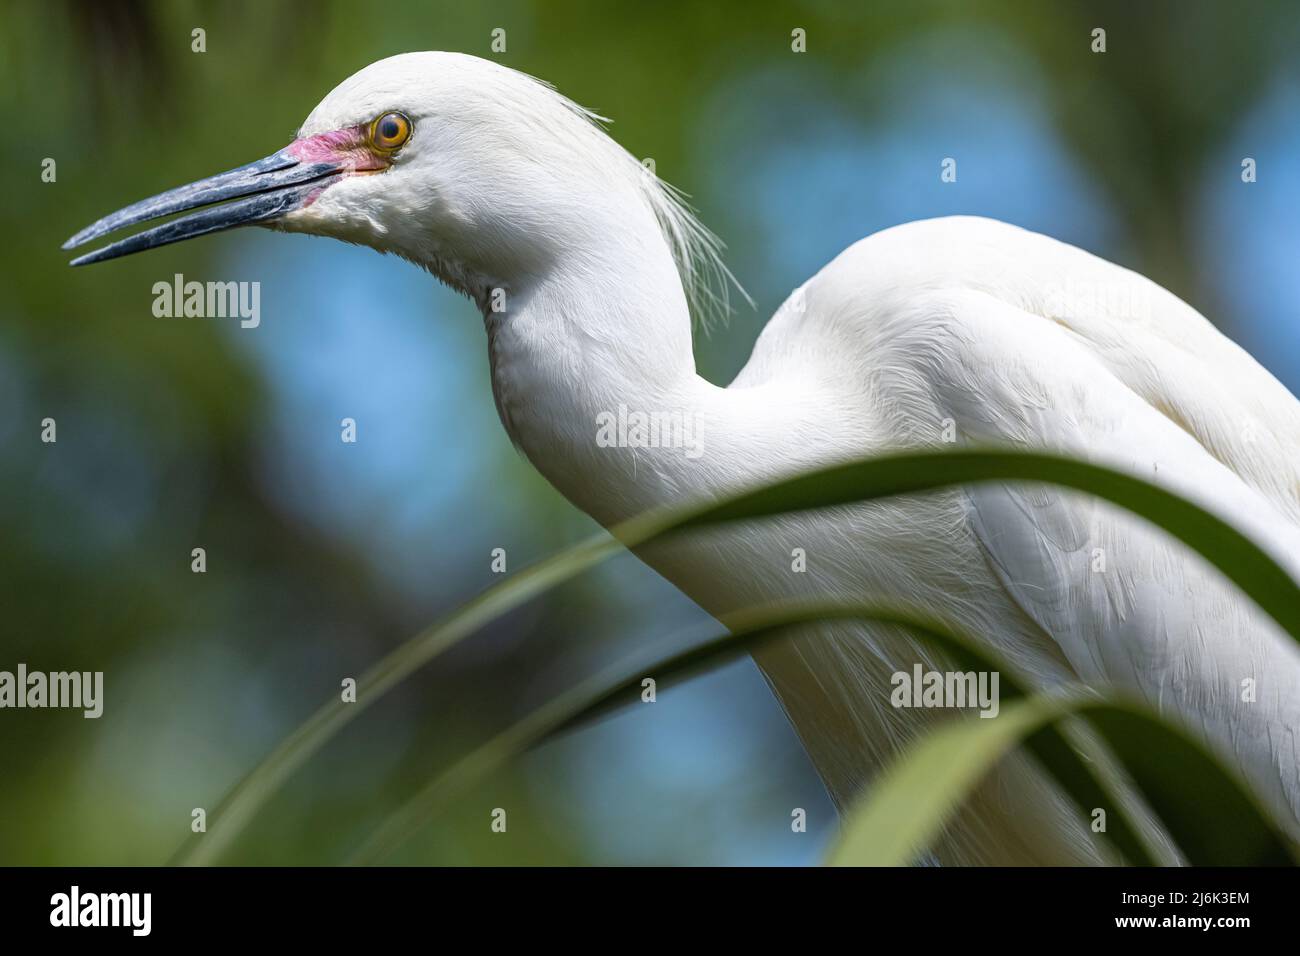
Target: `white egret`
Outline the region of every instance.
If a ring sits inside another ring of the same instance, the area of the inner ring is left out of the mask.
[[[563,494],[606,526],[664,503],[711,498],[824,464],[955,440],[1051,450],[1100,461],[1161,483],[1223,515],[1300,574],[1300,404],[1279,382],[1189,306],[1143,277],[1057,241],[988,219],[957,217],[900,225],[856,242],[797,290],[772,318],[736,381],[723,389],[696,375],[689,304],[724,305],[729,278],[712,239],[665,186],[605,133],[592,116],[541,82],[488,61],[450,53],[414,53],[381,60],[347,79],[316,106],[293,143],[267,159],[127,207],[72,238],[69,248],[148,219],[208,207],[76,259],[90,263],[246,223],[340,238],[407,258],[473,298],[484,311],[495,401],[510,438]],[[1300,655],[1277,627],[1194,553],[1137,518],[1083,495],[1040,486],[990,485],[709,530],[642,556],[713,614],[787,598],[906,599],[969,630],[1039,681],[1122,686],[1194,728],[1251,781],[1289,827],[1300,817]],[[837,803],[843,804],[912,735],[922,717],[890,706],[890,674],[910,668],[917,654],[888,629],[840,625],[760,654],[759,662]],[[981,790],[936,851],[943,862],[1080,862],[1100,859],[1098,843],[1028,766],[1011,760]]]

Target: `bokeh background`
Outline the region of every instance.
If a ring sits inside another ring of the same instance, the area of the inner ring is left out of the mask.
[[[510,446],[491,405],[482,322],[472,306],[406,263],[328,241],[243,230],[73,272],[59,246],[70,233],[125,203],[273,152],[331,87],[369,62],[403,50],[446,49],[488,56],[535,75],[614,120],[612,135],[686,192],[729,247],[729,264],[756,300],[696,346],[701,372],[720,383],[740,369],[762,324],[789,292],[854,239],[902,221],[959,212],[993,216],[1056,236],[1147,274],[1194,304],[1296,390],[1300,385],[1300,3],[1142,2],[588,3],[22,2],[0,7],[0,237],[0,669],[104,670],[105,716],[94,722],[73,711],[0,711],[0,863],[143,864],[164,861],[189,834],[191,808],[209,808],[288,732],[367,665],[494,581],[488,555],[502,546],[513,570],[593,533],[594,525],[554,493]],[[403,863],[801,864],[817,861],[836,823],[827,797],[755,667],[736,664],[535,752],[467,794],[392,858]],[[234,863],[338,862],[440,766],[563,686],[654,641],[668,647],[717,632],[709,618],[627,555],[500,621],[367,711],[293,779],[226,858]],[[242,330],[235,320],[154,318],[151,286],[177,272],[189,279],[261,281],[261,327]],[[489,833],[490,808],[508,808],[509,834]],[[340,418],[358,420],[358,443],[339,441]],[[207,549],[208,573],[190,573],[191,548]],[[958,182],[939,182],[942,158],[958,159]],[[57,419],[58,444],[39,442],[44,417]],[[793,807],[808,810],[808,833],[790,831]],[[1242,158],[1257,160],[1258,182],[1242,183]],[[490,52],[491,30],[506,29],[507,52]],[[1094,27],[1107,30],[1107,53],[1090,51]],[[807,53],[791,52],[793,28],[807,30]],[[57,181],[40,181],[44,158],[57,160]],[[206,53],[191,52],[193,28],[206,30]]]

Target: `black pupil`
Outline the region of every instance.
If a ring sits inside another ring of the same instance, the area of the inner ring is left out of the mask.
[[[381,124],[381,135],[386,139],[395,139],[399,135],[400,129],[399,125],[396,119],[392,118],[386,118]]]

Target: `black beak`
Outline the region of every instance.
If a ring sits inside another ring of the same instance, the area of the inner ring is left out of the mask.
[[[146,230],[74,259],[70,264],[76,266],[106,260],[243,225],[268,222],[304,205],[309,197],[345,174],[342,166],[329,163],[304,163],[283,150],[264,159],[163,193],[124,208],[97,221],[68,240],[62,248],[73,249],[115,231],[139,223],[206,206],[213,207]]]

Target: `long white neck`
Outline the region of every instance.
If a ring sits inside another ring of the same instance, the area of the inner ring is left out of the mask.
[[[494,395],[503,424],[521,450],[562,493],[602,522],[612,522],[658,502],[669,492],[662,484],[675,469],[665,459],[673,454],[682,458],[686,449],[607,447],[600,426],[624,412],[695,414],[697,385],[687,304],[671,258],[657,237],[650,234],[630,248],[626,242],[569,251],[547,274],[510,287],[503,312],[485,311]]]
[[[568,251],[547,274],[517,284],[507,291],[504,312],[486,312],[493,386],[501,418],[516,444],[563,494],[602,523],[609,524],[663,504],[710,497],[766,477],[817,453],[798,441],[816,417],[811,395],[772,394],[778,384],[723,390],[696,375],[688,306],[673,258],[652,215],[626,209],[593,222],[591,246]]]

